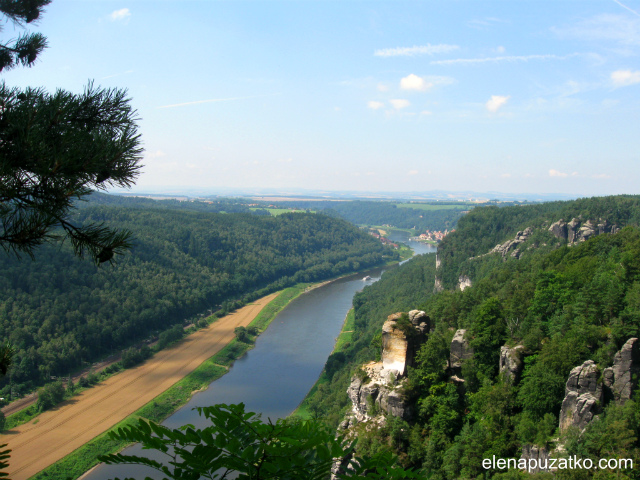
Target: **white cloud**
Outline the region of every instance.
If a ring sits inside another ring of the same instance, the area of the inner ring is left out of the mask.
[[[381,92],[386,92],[390,89],[389,88],[387,85],[380,83],[377,86],[377,90]]]
[[[109,16],[109,18],[113,21],[125,21],[129,19],[131,15],[130,11],[127,7],[122,9],[118,10],[112,12]]]
[[[635,84],[640,82],[640,71],[622,70],[618,70],[611,73],[611,79],[614,85],[618,87],[623,86],[627,86]]]
[[[498,46],[496,49],[496,53],[500,54],[504,54],[506,51],[505,47],[503,46]]]
[[[497,112],[502,106],[506,104],[510,97],[511,96],[506,96],[492,95],[490,100],[486,102],[485,106],[486,106],[487,110],[493,113]]]
[[[499,175],[503,178],[510,178],[512,175],[509,173],[506,173]]]
[[[429,116],[427,115],[432,115],[432,112],[428,110],[424,110],[420,112],[420,115],[424,115]]]
[[[419,173],[418,170],[410,170],[408,173],[408,175],[413,176],[413,175],[417,175]]]
[[[394,108],[399,110],[400,109],[410,106],[410,102],[408,100],[404,99],[391,99],[390,102]]]
[[[383,102],[375,101],[369,101],[368,103],[368,107],[374,110],[377,110],[384,107],[384,103]]]
[[[290,163],[292,162],[292,158],[281,158],[277,160],[279,161],[277,162],[284,163]]]
[[[563,178],[568,176],[568,174],[554,169],[550,169],[549,172],[549,176],[552,177],[559,177]]]
[[[425,91],[429,90],[434,84],[425,80],[425,79],[414,74],[411,74],[406,77],[402,78],[400,82],[400,88],[404,90]]]
[[[584,56],[588,54],[576,53],[561,56],[553,54],[539,54],[516,56],[502,56],[478,58],[464,58],[444,60],[431,61],[430,65],[442,65],[465,64],[497,63],[504,62],[527,62],[531,60],[564,60],[578,56]]]
[[[428,55],[432,55],[442,53],[447,53],[459,49],[459,46],[442,44],[434,45],[428,44],[424,46],[403,47],[382,49],[374,51],[374,56],[387,57],[403,56]]]

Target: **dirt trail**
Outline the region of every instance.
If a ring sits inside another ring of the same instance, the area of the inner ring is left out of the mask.
[[[248,325],[257,315],[278,294],[272,294],[242,308],[236,312],[220,319],[208,327],[189,336],[177,346],[162,351],[140,366],[127,370],[108,379],[64,403],[54,410],[41,414],[38,419],[9,431],[0,437],[0,443],[8,443],[11,453],[9,472],[13,480],[25,480],[57,461],[108,429],[153,399],[196,368],[204,361],[216,353],[234,338],[234,328]]]

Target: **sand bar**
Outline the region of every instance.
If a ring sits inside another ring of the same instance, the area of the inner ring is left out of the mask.
[[[15,428],[1,436],[0,443],[8,443],[11,453],[9,473],[12,480],[25,480],[57,461],[110,428],[155,398],[220,350],[234,338],[234,328],[248,325],[268,303],[276,297],[277,293],[265,297],[218,320],[207,328],[197,331],[175,346],[161,351],[142,365],[115,375],[65,402],[54,410],[45,412],[29,423]]]

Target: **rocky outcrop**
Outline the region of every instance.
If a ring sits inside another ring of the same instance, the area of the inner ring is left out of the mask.
[[[440,278],[436,276],[435,279],[434,289],[434,293],[438,293],[443,291],[444,289],[442,282]]]
[[[406,419],[412,416],[412,410],[405,401],[403,390],[406,379],[407,367],[412,365],[417,351],[420,346],[425,340],[431,326],[430,318],[423,311],[413,310],[408,314],[410,325],[400,325],[402,314],[398,313],[389,316],[382,329],[382,362],[372,362],[362,367],[360,372],[353,377],[347,392],[353,406],[351,424],[373,420],[383,414],[388,414]]]
[[[583,242],[597,235],[607,233],[616,233],[621,229],[616,225],[612,225],[605,219],[599,219],[597,224],[590,220],[583,223],[579,218],[573,218],[568,224],[562,219],[552,224],[548,229],[556,238],[566,241],[571,245],[577,243]]]
[[[538,473],[543,470],[547,471],[547,468],[541,468],[549,465],[549,460],[551,457],[551,452],[547,448],[529,444],[525,444],[522,448],[521,460],[524,459],[527,465],[536,466],[527,472],[532,473]],[[536,460],[536,462],[529,462],[529,460]]]
[[[515,383],[519,378],[523,365],[523,361],[522,357],[525,346],[519,345],[514,347],[502,346],[500,351],[499,370],[511,383]]]
[[[472,282],[470,278],[465,275],[463,275],[459,277],[458,282],[458,289],[462,291],[463,291],[467,288],[472,286]]]
[[[582,431],[587,425],[601,411],[602,393],[602,386],[598,381],[600,374],[600,370],[593,360],[588,360],[581,365],[572,369],[566,384],[565,397],[562,404],[559,424],[561,433],[571,426],[576,426]]]
[[[454,371],[459,371],[462,365],[462,362],[473,357],[473,351],[465,337],[466,329],[458,329],[455,333],[450,346],[449,368]]]
[[[613,400],[618,404],[622,404],[631,399],[634,392],[638,385],[638,377],[640,377],[640,340],[637,338],[630,338],[616,354],[614,358],[613,366],[603,370],[603,380],[605,387]]]
[[[519,245],[527,241],[533,233],[533,229],[529,227],[522,231],[517,232],[515,238],[504,243],[497,245],[487,254],[500,253],[505,261],[508,256],[516,259],[520,257],[521,251]]]

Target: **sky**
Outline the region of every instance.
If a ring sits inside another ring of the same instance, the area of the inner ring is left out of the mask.
[[[53,0],[37,25],[28,28],[45,34],[50,45],[33,68],[17,68],[1,74],[8,86],[39,86],[81,93],[89,81],[105,88],[126,89],[140,118],[139,127],[145,150],[142,170],[133,192],[185,189],[251,189],[351,191],[450,191],[555,193],[579,196],[640,194],[640,0],[569,0],[325,1]],[[4,40],[15,37],[20,31],[8,23],[0,34]]]

